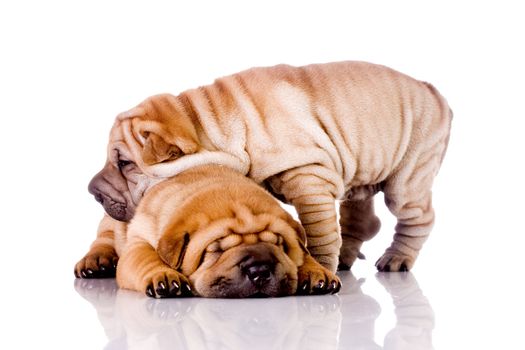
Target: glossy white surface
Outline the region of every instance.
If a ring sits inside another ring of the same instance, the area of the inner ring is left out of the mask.
[[[344,285],[339,294],[326,296],[296,296],[268,299],[211,299],[197,298],[175,299],[152,299],[140,293],[117,289],[114,279],[88,280],[75,279],[69,268],[67,276],[47,276],[44,264],[35,270],[35,275],[12,280],[18,282],[5,289],[1,302],[2,333],[0,349],[34,349],[38,348],[77,349],[211,349],[301,349],[478,349],[485,348],[516,349],[522,339],[525,289],[520,281],[520,275],[498,273],[496,269],[488,269],[489,273],[446,268],[441,272],[427,266],[416,269],[421,272],[419,280],[416,273],[375,273],[370,261],[358,262],[354,272],[339,272]]]
[[[160,300],[148,298],[138,293],[118,289],[114,280],[75,280],[75,291],[96,310],[99,330],[103,330],[107,337],[107,348],[158,349],[352,349],[431,349],[434,324],[434,312],[412,273],[378,274],[370,280],[356,279],[351,272],[340,273],[345,286],[338,295],[276,298],[272,299],[211,299],[197,298]],[[379,317],[394,317],[394,323],[387,333],[376,332],[376,323]],[[387,293],[391,305],[382,306],[375,292]]]

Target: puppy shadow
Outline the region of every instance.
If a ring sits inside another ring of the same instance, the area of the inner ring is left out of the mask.
[[[342,271],[338,273],[342,281],[343,287],[339,294],[342,306],[340,311],[343,316],[341,324],[340,345],[339,349],[382,349],[375,341],[375,322],[381,313],[381,308],[379,303],[372,297],[364,293],[362,288],[366,281],[364,278],[356,279],[350,271]]]
[[[422,350],[433,349],[432,340],[432,334],[435,324],[435,319],[434,312],[428,300],[424,295],[419,286],[416,279],[412,273],[376,273],[376,280],[384,287],[391,297],[394,305],[394,311],[396,318],[396,326],[384,337],[384,349],[401,349],[405,350],[414,349]]]
[[[154,349],[302,349],[382,349],[375,341],[375,322],[381,313],[380,305],[375,299],[362,291],[363,279],[356,279],[351,272],[340,273],[344,287],[338,295],[293,297],[265,299],[216,299],[196,298],[174,299],[153,299],[136,292],[118,289],[114,279],[75,279],[75,290],[95,307],[100,322],[108,339],[107,349],[143,348]],[[430,349],[433,324],[433,312],[411,273],[399,274],[376,274],[377,279],[391,296],[395,306],[396,326],[385,336],[384,349]]]

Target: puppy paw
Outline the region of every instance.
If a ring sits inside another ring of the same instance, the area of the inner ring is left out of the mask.
[[[316,295],[325,294],[333,294],[338,292],[341,287],[341,281],[336,275],[313,259],[311,256],[307,256],[303,265],[298,268],[298,280],[297,295],[307,295],[312,294]]]
[[[413,266],[415,261],[415,257],[402,253],[398,251],[388,249],[383,255],[382,257],[378,259],[375,265],[380,272],[390,272],[409,271]]]
[[[165,270],[155,272],[148,276],[144,282],[146,295],[153,298],[163,298],[186,297],[192,296],[193,292],[188,279],[180,273],[167,267]]]
[[[312,254],[308,256],[311,258],[327,269],[329,271],[336,272],[338,267],[339,260],[337,254]]]
[[[343,243],[340,251],[338,269],[339,271],[346,270],[350,270],[356,259],[365,259],[365,257],[360,251],[363,242],[352,237],[343,237]]]
[[[105,246],[100,246],[90,250],[88,254],[77,263],[75,267],[74,273],[77,278],[110,278],[115,277],[118,260],[118,256],[113,247]]]

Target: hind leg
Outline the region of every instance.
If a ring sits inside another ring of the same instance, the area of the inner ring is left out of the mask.
[[[407,271],[412,268],[420,250],[428,237],[434,222],[434,213],[431,202],[431,192],[429,191],[416,198],[409,199],[400,197],[386,197],[386,203],[390,210],[398,219],[393,240],[390,247],[386,250],[382,257],[376,262],[376,266],[379,271]]]
[[[385,202],[388,208],[397,219],[393,241],[382,257],[376,262],[376,266],[379,271],[406,271],[412,268],[419,252],[431,231],[434,221],[434,211],[432,205],[432,195],[431,190],[433,179],[439,167],[439,161],[434,151],[419,156],[402,169],[386,182],[384,190]]]
[[[378,233],[381,225],[379,218],[375,215],[374,210],[373,195],[363,199],[355,200],[348,198],[340,203],[340,222],[342,238],[342,245],[339,258],[339,270],[346,270],[350,269],[356,259],[364,256],[359,252],[363,242],[371,239]]]

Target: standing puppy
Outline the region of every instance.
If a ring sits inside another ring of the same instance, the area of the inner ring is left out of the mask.
[[[416,80],[386,67],[360,62],[341,62],[300,67],[281,65],[268,68],[255,68],[216,80],[213,84],[184,92],[177,96],[160,95],[149,98],[136,107],[119,115],[111,131],[107,165],[91,182],[90,191],[114,219],[128,221],[146,190],[161,178],[169,177],[196,165],[214,163],[228,166],[263,184],[275,195],[294,206],[306,231],[309,250],[315,259],[334,272],[338,265],[349,268],[358,256],[361,244],[378,233],[380,222],[374,213],[373,194],[383,190],[388,208],[398,219],[392,244],[376,264],[380,271],[410,270],[435,221],[431,200],[431,186],[445,153],[449,137],[452,114],[445,100],[432,85]],[[339,225],[337,221],[335,202],[341,200]],[[100,257],[101,252],[90,251],[86,258]],[[103,255],[104,261],[115,258],[106,251]],[[100,271],[100,265],[89,264],[90,269]]]

